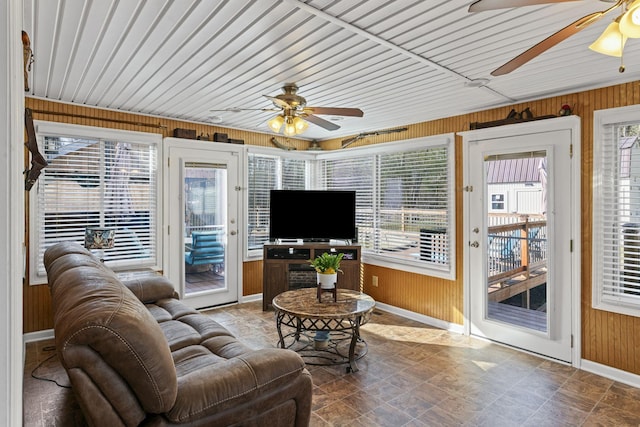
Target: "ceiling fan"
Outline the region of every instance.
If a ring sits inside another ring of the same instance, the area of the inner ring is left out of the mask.
[[[282,93],[274,96],[262,95],[274,103],[275,108],[267,109],[261,109],[261,111],[275,111],[280,113],[267,122],[270,129],[277,133],[281,130],[285,136],[292,136],[303,133],[308,127],[310,122],[323,128],[330,131],[338,130],[341,126],[317,116],[322,115],[363,117],[363,111],[357,108],[321,107],[311,107],[306,105],[306,99],[297,94],[298,86],[294,83],[286,83],[282,88]],[[238,111],[243,109],[229,109],[228,111]]]
[[[528,62],[552,47],[582,30],[588,26],[596,22],[618,7],[622,7],[623,11],[607,28],[602,34],[589,48],[597,52],[614,56],[621,57],[624,45],[628,37],[640,38],[640,0],[601,0],[601,1],[614,4],[604,10],[591,13],[573,22],[522,53],[490,73],[494,76],[500,76],[511,72]],[[472,3],[469,7],[469,12],[478,12],[506,8],[510,8],[551,3],[561,3],[578,0],[479,0]],[[624,66],[621,65],[619,71],[624,73]]]

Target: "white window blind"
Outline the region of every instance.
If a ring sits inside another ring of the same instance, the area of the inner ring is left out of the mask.
[[[358,230],[358,243],[365,249],[373,250],[375,246],[374,200],[375,190],[374,184],[376,179],[375,156],[366,156],[327,160],[323,162],[322,167],[323,172],[322,176],[323,180],[322,187],[328,190],[356,191],[356,226]]]
[[[289,158],[273,155],[254,153],[248,153],[248,216],[247,247],[249,251],[262,250],[263,244],[269,240],[269,210],[270,190],[274,189],[281,190],[304,190],[306,181],[306,160]]]
[[[47,277],[42,261],[44,252],[50,245],[62,241],[73,241],[83,244],[86,226],[96,226],[116,229],[114,247],[104,251],[104,260],[111,268],[122,269],[129,267],[153,266],[157,264],[157,226],[159,206],[157,198],[157,146],[153,144],[85,137],[40,135],[41,150],[48,163],[31,192],[36,193],[31,206],[32,225],[30,234],[32,253],[31,261],[36,265],[31,274],[31,283],[38,283]]]
[[[620,110],[617,115],[607,110],[596,112],[596,136],[594,140],[594,158],[593,253],[594,307],[611,311],[640,316],[640,141],[639,137],[640,121],[640,109],[636,107],[635,120],[623,121],[626,115],[634,111],[628,109]]]
[[[424,147],[409,149],[405,146],[389,147],[385,151],[369,154],[365,150],[347,158],[330,158],[322,161],[323,188],[338,190],[356,190],[356,225],[358,229],[358,242],[362,245],[364,253],[374,258],[398,264],[412,265],[440,276],[450,278],[453,274],[452,238],[453,234],[453,187],[452,144],[439,142]]]

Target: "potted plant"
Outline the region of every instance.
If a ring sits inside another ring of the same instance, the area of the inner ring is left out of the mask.
[[[332,289],[335,287],[337,280],[337,273],[342,271],[340,268],[340,263],[344,255],[343,253],[330,254],[325,251],[323,254],[310,261],[311,266],[316,270],[318,283],[322,289]]]

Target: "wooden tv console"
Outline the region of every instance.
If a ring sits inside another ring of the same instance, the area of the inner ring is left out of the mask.
[[[263,311],[272,308],[272,301],[274,297],[283,292],[292,289],[317,286],[315,271],[309,264],[309,260],[326,252],[344,253],[340,268],[344,273],[338,273],[337,287],[344,289],[360,290],[360,280],[361,246],[356,244],[346,245],[332,245],[325,243],[305,243],[301,244],[289,243],[280,243],[278,244],[265,244],[263,250]],[[299,277],[303,278],[304,283],[300,283]]]

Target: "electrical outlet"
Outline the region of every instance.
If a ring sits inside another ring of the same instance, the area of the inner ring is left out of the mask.
[[[372,286],[374,287],[378,287],[378,276],[372,276]]]

